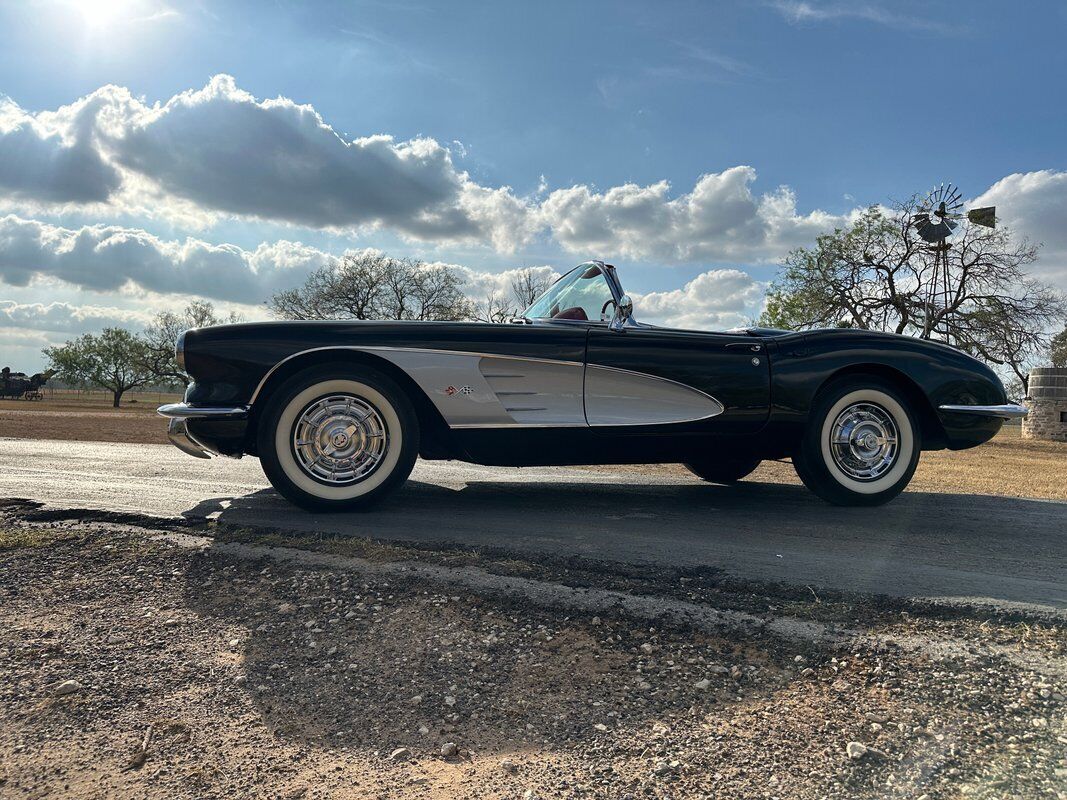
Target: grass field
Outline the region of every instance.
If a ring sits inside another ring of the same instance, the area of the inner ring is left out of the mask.
[[[910,488],[915,491],[1001,495],[1048,499],[1067,500],[1067,443],[1021,439],[1020,427],[1007,426],[993,441],[978,448],[959,452],[939,451],[924,453]],[[158,405],[180,399],[180,395],[156,392],[127,394],[120,409],[112,409],[110,394],[55,391],[41,402],[0,400],[0,437],[166,444],[166,422],[154,412]],[[765,462],[749,480],[779,483],[797,483],[798,479],[789,463]],[[679,465],[634,466],[630,469],[688,476],[688,472]]]

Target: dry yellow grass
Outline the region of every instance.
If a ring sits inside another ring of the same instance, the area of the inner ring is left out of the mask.
[[[1004,428],[992,441],[977,448],[963,451],[936,451],[923,453],[911,486],[914,490],[937,492],[1002,495],[1067,500],[1067,443],[1028,439],[1023,439],[1018,425]]]
[[[908,491],[1011,496],[1040,499],[1067,500],[1067,443],[1021,439],[1019,426],[1008,426],[991,441],[979,447],[961,451],[929,451],[922,454],[919,465]],[[763,462],[747,480],[757,482],[799,484],[799,480],[790,462]],[[646,466],[636,465],[627,469],[663,474],[692,476],[682,465],[667,464]]]

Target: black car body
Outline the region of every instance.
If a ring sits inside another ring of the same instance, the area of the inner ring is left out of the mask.
[[[613,266],[591,261],[565,276],[534,307],[544,311],[510,323],[325,321],[250,323],[189,330],[179,342],[179,356],[193,380],[182,404],[162,407],[176,444],[191,454],[261,455],[271,397],[301,373],[334,369],[357,375],[363,370],[385,378],[404,395],[418,421],[418,455],[427,459],[456,459],[491,465],[541,465],[682,462],[710,480],[736,480],[765,458],[799,457],[829,387],[868,383],[896,398],[905,415],[886,420],[876,411],[889,402],[852,413],[850,433],[857,442],[835,444],[843,459],[887,441],[902,424],[915,427],[915,460],[920,449],[963,449],[981,444],[996,434],[1006,419],[1026,412],[1008,403],[1001,381],[986,365],[948,345],[896,335],[849,329],[790,332],[757,328],[717,332],[669,329],[636,323]],[[323,505],[298,496],[296,501],[319,508]]]

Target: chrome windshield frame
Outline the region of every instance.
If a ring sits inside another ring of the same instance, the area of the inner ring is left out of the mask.
[[[559,277],[547,290],[534,299],[521,315],[522,320],[534,323],[554,323],[587,324],[612,326],[614,321],[592,320],[564,320],[547,317],[527,317],[524,313],[543,299],[556,285],[578,270],[596,266],[600,268],[617,310],[625,294],[615,266],[599,260],[589,260],[579,264]],[[631,313],[623,327],[645,327],[635,319]]]

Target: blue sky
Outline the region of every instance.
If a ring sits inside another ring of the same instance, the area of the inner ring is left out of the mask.
[[[249,252],[285,240],[325,254],[369,246],[494,273],[521,266],[565,267],[591,256],[617,262],[629,287],[647,294],[663,320],[680,324],[727,324],[751,312],[779,257],[861,206],[909,195],[944,179],[960,184],[968,198],[997,202],[1008,222],[1045,244],[1039,275],[1065,285],[1063,219],[1067,217],[1066,5],[1062,3],[810,2],[268,3],[167,3],[154,0],[0,2],[0,96],[7,96],[7,123],[0,105],[0,183],[0,216],[41,247],[95,224],[139,232],[165,256],[159,270],[190,270],[155,282],[127,266],[123,284],[86,274],[113,269],[104,257],[58,266],[57,254],[21,246],[0,258],[0,359],[32,361],[39,344],[123,315],[132,321],[186,300],[199,273],[165,246],[193,240]],[[293,172],[334,145],[300,138],[297,105],[309,105],[345,143],[384,133],[392,138],[391,151],[367,150],[367,159],[411,165],[405,143],[433,141],[416,156],[426,172],[403,174],[441,201],[424,222],[408,224],[405,215],[427,210],[399,192],[376,196],[395,177],[361,166],[331,189],[329,168],[293,178]],[[273,261],[269,277],[204,296],[254,308],[270,288],[298,281],[305,262],[282,273]],[[252,141],[274,165],[269,180],[244,161],[224,176],[233,158],[217,148]],[[198,90],[196,113],[152,118],[152,106]],[[78,129],[69,106],[94,95],[104,111]],[[79,184],[56,175],[58,158],[76,158]],[[95,168],[113,183],[96,193],[82,185]],[[99,91],[108,85],[128,90],[132,102]],[[154,128],[131,145],[130,129]],[[293,101],[283,108],[262,105],[275,97]]]

